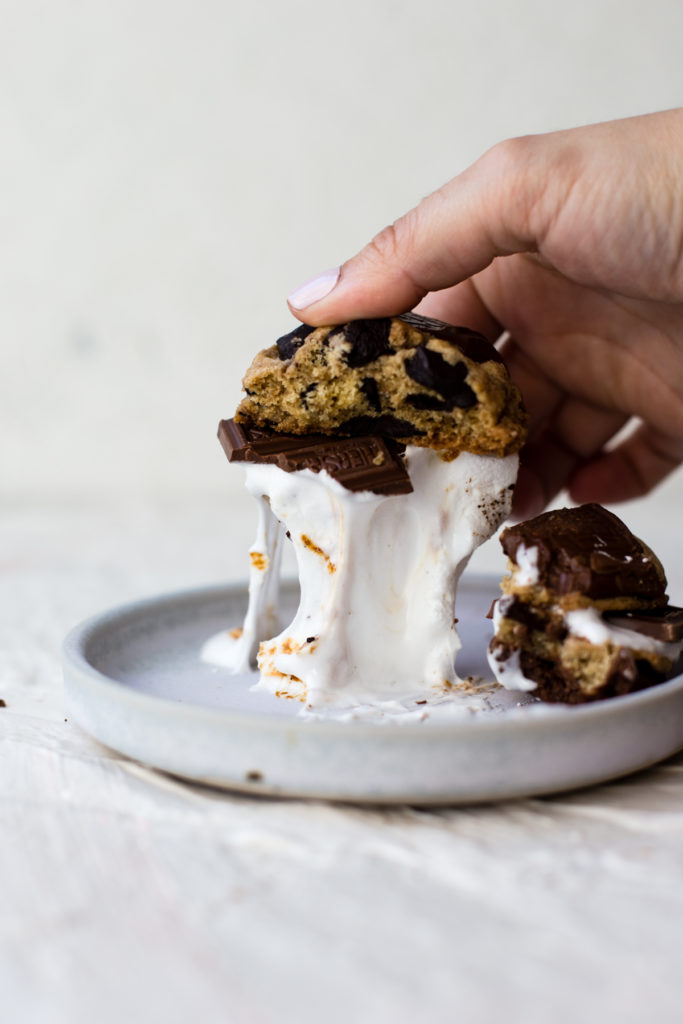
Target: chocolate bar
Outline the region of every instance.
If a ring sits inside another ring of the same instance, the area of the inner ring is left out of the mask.
[[[683,638],[683,608],[672,606],[667,606],[659,609],[630,611],[619,611],[604,613],[602,617],[613,626],[634,631],[663,642],[672,643],[679,643]]]
[[[307,445],[314,446],[329,440],[325,435],[309,435],[305,437],[274,432],[247,422],[238,422],[234,419],[219,421],[218,437],[229,461],[241,461],[262,463],[267,462],[277,462],[277,456],[286,451],[294,451]]]
[[[336,480],[351,491],[371,491],[378,494],[391,495],[412,493],[413,488],[402,457],[403,447],[387,438],[369,434],[355,437],[334,437],[323,435],[292,435],[269,431],[245,422],[238,423],[232,419],[220,421],[218,437],[229,461],[238,461],[274,464],[288,473],[307,468],[315,472],[326,471]]]

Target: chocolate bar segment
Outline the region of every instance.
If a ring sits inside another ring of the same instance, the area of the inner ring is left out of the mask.
[[[571,510],[563,509],[544,513],[531,520],[507,528],[500,537],[503,550],[515,562],[520,546],[537,549],[538,584],[562,595],[577,591],[595,599],[623,596],[636,596],[644,602],[650,601],[665,604],[666,578],[660,563],[644,544],[614,515],[600,505],[590,503]]]
[[[603,613],[603,618],[611,625],[640,633],[646,636],[668,643],[680,643],[683,639],[683,608],[672,606],[667,606],[662,608],[632,611],[623,611]]]
[[[289,435],[268,430],[247,422],[237,422],[233,419],[220,421],[218,432],[218,437],[229,461],[266,462],[277,463],[277,457],[280,453],[318,444],[323,444],[329,440],[325,435],[309,435],[305,436]]]
[[[402,447],[389,439],[374,435],[340,438],[321,435],[286,435],[230,420],[224,420],[219,424],[218,437],[229,460],[274,464],[288,473],[307,468],[315,472],[326,471],[350,491],[369,491],[385,495],[407,494],[414,490],[401,455]]]

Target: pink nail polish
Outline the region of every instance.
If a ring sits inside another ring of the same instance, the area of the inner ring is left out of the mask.
[[[296,309],[303,309],[327,296],[336,285],[340,275],[340,268],[336,267],[325,271],[304,283],[293,291],[288,297],[289,304]]]

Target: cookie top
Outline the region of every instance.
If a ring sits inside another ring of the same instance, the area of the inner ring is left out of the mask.
[[[567,508],[548,512],[503,530],[500,539],[504,552],[517,566],[520,562],[520,549],[524,550],[526,560],[531,550],[536,549],[533,561],[537,585],[560,596],[578,592],[594,600],[629,597],[636,599],[643,607],[667,603],[666,591],[667,581],[662,565],[649,548],[633,534],[618,517],[598,504],[590,503],[576,508]]]
[[[502,457],[518,451],[525,438],[526,416],[517,387],[513,384],[498,351],[478,332],[411,314],[398,317],[352,321],[345,324],[314,328],[303,324],[257,355],[243,379],[246,396],[236,411],[235,420],[290,434],[333,434],[352,436],[370,433],[390,437],[407,444],[433,448],[452,458],[461,451]]]

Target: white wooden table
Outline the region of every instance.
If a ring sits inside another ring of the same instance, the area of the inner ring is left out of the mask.
[[[0,711],[0,1021],[81,1024],[129,1021],[342,1022],[477,1021],[678,1023],[683,1002],[683,756],[616,784],[558,797],[454,810],[373,809],[233,796],[173,781],[102,749],[63,718],[59,648],[66,630],[88,614],[138,596],[243,576],[250,515],[246,501],[228,514],[219,500],[157,501],[6,506],[0,515],[0,695],[8,705]],[[676,506],[636,506],[628,522],[667,560],[673,598],[683,601]],[[493,549],[479,564],[501,566]]]

